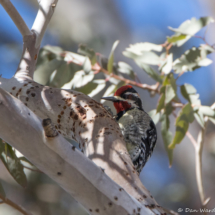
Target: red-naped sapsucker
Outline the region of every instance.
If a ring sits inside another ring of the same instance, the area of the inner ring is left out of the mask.
[[[142,102],[139,95],[133,87],[129,85],[127,85],[120,88],[115,92],[114,96],[106,97],[101,98],[113,102],[115,108],[117,113],[116,119],[120,127],[126,143],[126,146],[132,161],[138,173],[140,173],[142,169],[151,155],[156,144],[157,136],[156,128],[154,123],[148,114],[144,110],[142,106]]]

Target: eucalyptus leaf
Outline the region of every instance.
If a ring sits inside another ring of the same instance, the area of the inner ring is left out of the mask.
[[[168,103],[165,107],[165,113],[167,116],[171,114],[172,113],[174,109],[171,103]]]
[[[141,67],[142,64],[157,65],[159,65],[161,62],[161,60],[159,56],[153,52],[143,52],[142,55],[137,55],[133,58],[135,61],[137,65]]]
[[[90,59],[87,57],[86,58],[83,65],[83,69],[86,74],[87,74],[91,71],[91,67],[92,68]]]
[[[104,89],[106,85],[106,81],[102,79],[98,80],[94,80],[93,83],[97,84],[97,86],[92,92],[88,94],[88,96],[93,97],[103,90]]]
[[[156,81],[160,83],[162,83],[162,80],[161,75],[160,75],[152,69],[149,65],[145,64],[141,64],[141,68],[152,78]]]
[[[211,48],[209,52],[208,45],[202,45],[199,47],[194,47],[186,51],[180,58],[176,59],[173,63],[173,68],[175,72],[175,73],[179,74],[183,72],[192,71],[193,71],[198,68],[203,66],[207,66],[213,62],[210,59],[206,58],[208,54],[212,53],[211,52],[211,49],[214,51],[211,46]]]
[[[208,118],[214,125],[215,123],[215,118],[209,117]]]
[[[50,79],[50,80],[47,84],[47,85],[58,88],[61,88],[64,84],[69,82],[74,76],[76,72],[77,71],[81,69],[82,68],[78,65],[70,63],[68,63],[64,61],[64,63],[55,70],[53,76],[51,74]]]
[[[81,44],[80,43],[79,48],[77,52],[85,56],[89,56],[88,57],[90,60],[92,65],[93,65],[95,64],[97,60],[96,58],[96,54],[94,50],[90,48],[83,44]]]
[[[165,75],[166,73],[166,75],[170,73],[172,69],[173,59],[173,54],[172,53],[168,55],[166,61],[165,65],[164,65],[161,70]]]
[[[47,45],[43,47],[43,49],[56,55],[57,56],[62,54],[63,53],[63,49],[61,47],[57,46],[55,46]]]
[[[169,146],[171,144],[173,137],[172,133],[169,130],[169,119],[167,115],[163,114],[161,118],[161,132],[165,148],[166,149],[169,161],[169,165],[170,167],[172,166],[173,156],[173,149],[170,149]]]
[[[26,176],[24,172],[24,169],[21,163],[18,158],[17,158],[15,153],[13,153],[12,157],[10,157],[5,154],[4,145],[2,142],[2,140],[0,140],[1,144],[0,145],[0,158],[7,169],[11,175],[16,181],[19,184],[23,187],[27,187],[27,180]]]
[[[164,104],[165,98],[165,94],[161,94],[159,100],[158,101],[157,110],[156,108],[157,112],[158,114],[164,107],[165,102]]]
[[[199,108],[199,112],[200,112],[205,115],[211,117],[215,117],[215,112],[212,108],[211,110],[211,107],[207,106],[200,106]]]
[[[19,160],[27,163],[31,165],[31,166],[35,166],[25,157],[23,156],[18,158]]]
[[[180,25],[179,28],[173,28],[169,27],[169,29],[175,32],[177,32],[170,38],[168,38],[170,41],[171,42],[178,46],[178,47],[182,45],[187,41],[194,35],[204,27],[209,24],[215,21],[214,20],[212,17],[201,17],[200,19],[192,18],[191,20],[187,20]],[[183,39],[184,35],[186,35],[186,38]],[[176,39],[176,41],[173,40]],[[178,37],[178,41],[177,39]]]
[[[112,49],[109,56],[108,61],[107,69],[108,69],[110,75],[113,71],[113,67],[114,59],[114,52],[119,42],[118,40],[116,41],[115,42],[112,47]]]
[[[93,80],[94,76],[94,72],[90,72],[89,74],[84,74],[86,73],[82,70],[77,72],[76,72],[72,80],[64,85],[63,86],[62,88],[67,89],[75,89],[80,88],[84,86]]]
[[[114,91],[116,87],[116,85],[112,84],[106,89],[106,90],[102,97],[106,97],[112,95],[113,95]]]
[[[56,70],[62,65],[65,64],[64,60],[52,59],[54,60],[48,61],[48,60],[36,68],[35,72],[34,73],[34,80],[39,83],[46,86],[49,81],[51,74]]]
[[[169,103],[169,102],[173,100],[176,95],[174,90],[171,85],[167,85],[166,87],[165,96],[165,105]]]
[[[160,118],[160,113],[157,113],[157,110],[155,109],[153,110],[152,110],[149,112],[148,113],[149,115],[152,119],[155,125],[159,122]]]
[[[125,49],[127,50],[125,51],[133,53],[137,55],[142,55],[144,51],[145,52],[155,51],[159,52],[162,51],[163,47],[161,45],[157,45],[152,43],[144,42],[146,43],[137,43],[133,45],[130,45],[130,47]]]
[[[4,197],[6,197],[6,196],[5,192],[1,183],[1,180],[0,182],[0,195]]]
[[[167,37],[167,41],[170,43],[175,43],[181,40],[182,40],[186,39],[187,35],[181,34],[177,34],[179,35],[174,35],[170,37]]]
[[[205,124],[203,114],[198,113],[194,113],[194,116],[196,120],[203,129],[205,126]]]
[[[176,131],[173,140],[169,146],[170,149],[172,149],[176,146],[175,145],[180,143],[183,139],[186,134],[187,131],[189,126],[189,123],[192,123],[194,119],[194,113],[190,103],[188,103],[183,107],[179,113],[179,114],[176,120]]]
[[[118,71],[121,73],[126,74],[130,76],[130,78],[134,79],[135,77],[134,71],[133,71],[132,67],[128,64],[124,62],[118,62]]]

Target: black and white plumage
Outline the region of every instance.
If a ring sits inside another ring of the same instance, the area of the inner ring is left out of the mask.
[[[127,149],[137,172],[140,173],[142,169],[151,155],[156,144],[157,136],[156,128],[154,123],[148,114],[144,111],[142,106],[142,102],[138,94],[129,84],[118,89],[115,93],[113,97],[108,97],[102,98],[113,102],[117,112],[117,116],[116,119],[120,127],[125,140]]]

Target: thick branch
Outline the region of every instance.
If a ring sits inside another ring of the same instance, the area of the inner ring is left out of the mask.
[[[111,180],[103,171],[76,149],[60,135],[58,135],[54,138],[49,138],[45,137],[41,120],[21,102],[0,89],[0,112],[1,122],[0,127],[1,137],[25,155],[30,161],[53,179],[77,200],[90,212],[94,214],[98,211],[102,214],[132,214],[133,209],[138,210],[139,207],[142,212],[139,214],[150,214],[150,210],[142,206],[139,202],[129,195],[118,185]]]
[[[37,48],[39,47],[45,32],[48,24],[54,12],[54,10],[58,1],[59,0],[48,0],[42,1],[44,0],[38,0],[39,6],[39,10],[33,25],[32,27],[32,31],[33,31],[36,33],[37,37],[35,45],[35,48]]]
[[[11,0],[0,0],[0,4],[2,4],[2,5],[15,24],[19,30],[23,37],[27,35],[31,35],[32,34],[25,22],[22,18],[21,16],[14,6],[10,1]]]
[[[135,211],[139,208],[144,212],[148,207],[147,212],[141,214],[149,214],[151,210],[159,214],[162,210],[144,187],[141,182],[137,174],[133,169],[133,165],[129,157],[119,129],[118,125],[100,104],[83,94],[73,91],[69,91],[41,86],[36,83],[27,81],[16,83],[16,88],[8,89],[9,92],[17,97],[36,114],[42,118],[50,118],[59,132],[66,137],[75,139],[85,154],[95,163],[105,171],[98,168],[83,155],[78,152],[72,150],[71,145],[59,135],[52,139],[44,139],[40,121],[36,117],[28,108],[23,108],[23,104],[13,99],[7,95],[2,97],[3,104],[0,107],[1,123],[0,127],[1,137],[15,147],[31,161],[36,166],[42,171],[51,177],[88,209],[92,207],[97,208],[117,201],[117,203],[126,202],[133,211],[135,204]],[[2,86],[7,89],[10,83],[15,84],[15,78],[3,81]],[[107,178],[106,174],[118,184],[113,185]],[[92,190],[88,196],[85,192],[87,190]],[[50,152],[43,142],[51,148]],[[126,197],[128,192],[132,197]],[[111,214],[125,214],[116,212]],[[122,189],[126,193],[121,194]],[[10,131],[13,126],[12,135]],[[98,203],[99,198],[102,202]],[[117,187],[119,183],[121,187]],[[124,198],[128,198],[125,202]],[[16,135],[16,140],[13,139]]]
[[[33,25],[32,29],[33,33],[32,35],[28,35],[23,37],[23,51],[22,55],[15,77],[20,78],[24,77],[28,77],[28,79],[32,79],[33,78],[33,74],[35,70],[35,66],[37,61],[40,44],[43,37],[48,24],[53,14],[58,0],[42,0],[40,1],[39,2],[39,10]]]

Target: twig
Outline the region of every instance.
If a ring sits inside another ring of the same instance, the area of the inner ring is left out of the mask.
[[[39,47],[45,32],[48,24],[54,12],[54,10],[58,1],[59,0],[52,0],[40,1],[38,0],[39,4],[39,8],[38,13],[35,20],[33,25],[32,28],[32,32],[33,30],[36,34],[37,35],[35,47],[37,48]]]
[[[205,122],[205,127],[200,130],[197,141],[197,144],[195,148],[196,167],[196,176],[198,189],[202,205],[203,206],[204,206],[209,202],[210,198],[205,199],[204,189],[203,188],[202,171],[202,155],[204,139],[206,128],[208,120],[208,117],[206,117],[204,118]]]
[[[11,0],[0,0],[0,4],[2,4],[2,5],[15,24],[19,30],[22,35],[22,36],[31,35],[32,33],[29,29],[25,22],[22,18],[21,16],[14,6],[10,1]]]
[[[196,150],[196,148],[198,144],[197,142],[189,131],[188,132],[187,130],[186,135],[190,140],[194,147]]]
[[[28,212],[23,208],[15,203],[9,199],[5,197],[0,194],[0,200],[1,198],[3,202],[0,203],[4,203],[9,205],[14,208],[20,212],[25,215],[30,215],[32,214]]]
[[[150,85],[138,83],[136,82],[125,78],[112,73],[110,75],[108,71],[103,68],[100,67],[100,71],[101,71],[105,74],[110,76],[111,77],[116,78],[114,79],[120,80],[126,83],[126,84],[130,84],[137,87],[148,90],[148,91],[152,91],[156,93],[159,93],[159,83],[157,83],[154,85]]]

